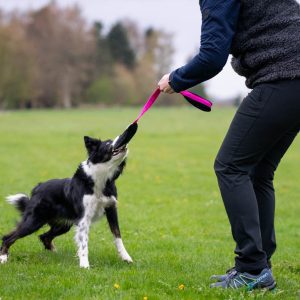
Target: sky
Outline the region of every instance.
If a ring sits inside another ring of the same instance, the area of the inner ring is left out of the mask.
[[[101,20],[107,28],[120,19],[130,19],[134,21],[142,28],[153,27],[164,30],[173,34],[176,53],[174,57],[173,69],[182,66],[191,55],[199,49],[200,42],[201,15],[198,0],[55,0],[59,5],[64,6],[78,4],[81,9],[83,14],[90,23],[96,20]],[[221,73],[214,78],[205,83],[209,96],[218,100],[223,100],[240,95],[244,96],[250,91],[244,86],[245,79],[235,74],[230,65],[230,57],[225,67]],[[50,0],[0,0],[0,9],[8,11],[15,9],[23,10],[30,9],[35,9],[47,4]]]

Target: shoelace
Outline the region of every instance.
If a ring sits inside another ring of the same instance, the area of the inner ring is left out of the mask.
[[[234,278],[238,272],[234,269],[229,273],[228,274],[228,275],[226,279],[226,281],[228,281]]]
[[[230,272],[228,274],[225,280],[226,285],[227,287],[231,287],[230,284],[230,283],[234,278],[237,274],[238,273],[233,267]]]

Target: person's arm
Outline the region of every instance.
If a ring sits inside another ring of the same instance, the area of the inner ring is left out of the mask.
[[[201,3],[202,20],[201,35],[201,44],[199,53],[188,63],[182,67],[177,69],[170,74],[164,76],[159,83],[160,90],[171,93],[172,91],[179,92],[194,86],[211,78],[218,74],[223,68],[228,58],[233,37],[234,36],[238,19],[240,7],[240,0],[202,0]]]

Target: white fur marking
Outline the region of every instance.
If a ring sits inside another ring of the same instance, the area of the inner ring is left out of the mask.
[[[85,173],[92,178],[95,183],[94,189],[94,193],[99,197],[102,193],[106,183],[108,179],[111,179],[116,171],[116,167],[112,160],[109,161],[105,163],[93,164],[86,161],[82,162],[82,166]]]
[[[81,257],[80,262],[80,267],[82,268],[89,269],[90,267],[88,259],[88,257]]]
[[[88,237],[90,224],[103,216],[106,208],[117,204],[117,201],[115,197],[107,197],[102,194],[107,181],[113,177],[119,166],[121,161],[125,158],[128,152],[127,151],[115,156],[109,161],[104,163],[94,164],[88,161],[84,161],[81,165],[86,175],[91,177],[94,182],[93,193],[92,195],[84,195],[83,199],[84,215],[81,220],[80,220],[76,229],[75,240],[78,247],[78,255],[80,262],[80,267],[85,268],[89,268],[88,251]],[[122,259],[128,262],[132,262],[131,258],[128,254],[123,244],[121,239],[116,239],[116,246]]]
[[[92,217],[91,215],[91,211],[88,206],[87,203],[92,202],[91,200],[92,196],[87,196],[87,195],[83,197],[83,202],[85,209],[85,214],[83,218],[80,221],[76,229],[75,240],[77,244],[78,248],[78,255],[80,262],[80,267],[85,268],[89,268],[88,253],[88,239],[89,229],[91,222]]]
[[[122,240],[121,238],[115,238],[115,244],[118,252],[123,261],[125,261],[129,263],[132,263],[133,261],[132,259],[126,250]]]
[[[0,255],[0,263],[3,264],[7,262],[8,260],[8,255],[6,254],[2,254],[4,255]]]
[[[14,205],[22,198],[25,197],[27,198],[27,195],[23,194],[17,194],[15,195],[10,195],[6,197],[6,201],[11,204]]]

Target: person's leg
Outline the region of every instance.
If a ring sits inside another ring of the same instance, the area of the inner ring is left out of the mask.
[[[259,213],[260,227],[262,242],[262,246],[267,256],[267,260],[270,261],[272,255],[275,251],[276,247],[276,243],[274,225],[275,203],[275,194],[273,184],[274,174],[281,159],[297,135],[298,131],[297,127],[296,127],[286,133],[277,143],[270,152],[268,152],[255,168],[251,177],[257,201]]]
[[[215,169],[224,203],[231,225],[233,237],[237,245],[235,252],[237,254],[236,261],[236,269],[240,272],[258,272],[267,266],[267,256],[263,248],[260,221],[259,205],[250,176],[254,169],[268,152],[269,153],[291,128],[299,124],[300,114],[300,101],[299,97],[300,89],[300,80],[293,80],[261,85],[253,90],[245,99],[238,110],[234,118],[215,161]],[[272,214],[272,206],[265,214]]]

